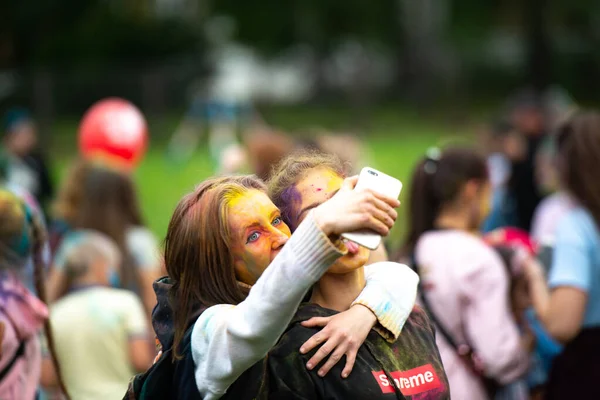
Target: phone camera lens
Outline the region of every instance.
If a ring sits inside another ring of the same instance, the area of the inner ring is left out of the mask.
[[[368,173],[374,176],[378,176],[378,174],[373,171],[370,171],[369,169]]]

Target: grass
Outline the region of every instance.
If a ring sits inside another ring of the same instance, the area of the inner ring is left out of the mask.
[[[398,222],[389,239],[392,246],[398,245],[405,228],[407,203],[410,183],[409,179],[412,168],[428,147],[452,141],[472,141],[471,129],[463,125],[449,124],[446,119],[438,116],[426,117],[413,113],[381,108],[370,114],[370,125],[360,134],[369,152],[370,165],[400,179],[405,185],[400,198],[403,203]],[[165,143],[177,124],[177,118],[170,117],[158,120],[150,120],[151,145],[143,161],[135,172],[135,178],[146,222],[159,239],[164,238],[171,213],[182,195],[192,190],[194,186],[212,174],[212,168],[206,147],[199,149],[191,160],[184,165],[176,165],[165,156]],[[285,130],[294,131],[315,127],[322,127],[330,129],[346,129],[352,122],[352,112],[346,109],[318,108],[277,108],[264,113],[264,118],[272,124]],[[60,181],[71,162],[77,156],[76,141],[77,120],[65,118],[60,120],[51,127],[49,148],[56,171],[56,181]]]

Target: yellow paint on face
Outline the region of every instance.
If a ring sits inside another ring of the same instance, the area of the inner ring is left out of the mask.
[[[328,200],[340,189],[344,179],[328,168],[319,167],[309,171],[304,178],[297,183],[296,188],[301,197],[301,201],[297,211],[300,212],[299,217],[299,223],[304,219],[309,210],[319,205]]]
[[[231,237],[230,246],[234,259],[234,265],[237,279],[252,286],[274,258],[291,235],[289,228],[281,219],[279,211],[266,194],[258,190],[249,190],[241,193],[236,193],[226,200],[228,211],[228,223]]]
[[[309,171],[304,178],[297,183],[296,188],[301,197],[300,207],[295,212],[295,214],[300,213],[299,217],[299,221],[303,220],[311,209],[330,199],[341,187],[344,179],[328,168],[320,167]],[[329,268],[328,272],[337,274],[346,273],[362,267],[367,263],[370,254],[369,250],[359,245],[359,251],[355,254],[349,254],[339,259]]]

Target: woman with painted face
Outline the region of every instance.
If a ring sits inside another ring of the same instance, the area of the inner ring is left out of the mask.
[[[334,261],[348,251],[338,238],[344,232],[370,228],[385,236],[398,215],[393,208],[400,204],[397,200],[370,192],[352,192],[356,178],[347,182],[336,198],[314,210],[292,236],[278,209],[268,198],[264,184],[256,178],[247,176],[218,178],[206,181],[179,202],[169,225],[165,246],[165,262],[171,282],[158,282],[155,286],[159,299],[153,324],[164,353],[149,372],[133,381],[127,398],[194,398],[215,399],[239,389],[229,387],[237,377],[266,355],[284,330],[304,295]],[[413,271],[399,269],[391,277],[384,265],[383,272],[374,273],[368,285],[345,316],[331,321],[326,328],[329,336],[322,349],[325,356],[333,349],[349,355],[344,370],[347,375],[352,367],[351,359],[378,317],[383,331],[396,338],[415,300],[417,279]],[[259,380],[248,380],[242,386],[242,390],[250,390]],[[389,278],[395,278],[404,283],[388,283]],[[174,321],[174,330],[168,327]]]
[[[369,250],[352,242],[344,242],[348,253],[332,264],[314,286],[307,302],[301,305],[279,342],[269,353],[265,361],[247,371],[232,388],[230,398],[289,399],[373,399],[394,397],[401,399],[449,399],[448,383],[435,341],[434,330],[423,310],[417,308],[413,309],[396,341],[389,340],[372,329],[357,354],[352,376],[345,375],[340,365],[331,366],[329,361],[321,364],[320,351],[311,350],[314,344],[326,339],[327,332],[315,329],[314,325],[327,322],[351,307],[353,300],[365,287],[365,264],[369,257]],[[342,165],[336,157],[310,152],[290,156],[275,169],[269,184],[269,193],[276,205],[280,207],[283,220],[296,232],[315,216],[319,216],[326,206],[347,189]],[[257,380],[261,383],[256,391],[247,390],[238,382],[246,382]],[[405,266],[395,263],[385,263],[389,270],[388,279],[393,279],[393,269],[402,270]],[[342,358],[343,352],[334,351],[332,358]],[[382,303],[384,313],[392,304]],[[325,370],[332,367],[331,373],[324,377]]]
[[[403,253],[410,258],[421,279],[420,299],[430,314],[437,328],[437,342],[449,380],[452,397],[458,399],[489,399],[500,386],[512,382],[524,374],[528,368],[527,352],[509,307],[509,280],[501,259],[478,235],[477,231],[489,209],[490,184],[485,159],[472,150],[464,148],[451,148],[441,151],[433,150],[415,167],[410,195],[408,239]]]

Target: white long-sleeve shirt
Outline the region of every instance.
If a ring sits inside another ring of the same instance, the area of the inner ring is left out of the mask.
[[[216,305],[204,311],[194,325],[191,340],[192,354],[195,365],[195,381],[201,396],[206,400],[218,399],[223,396],[227,389],[243,372],[265,356],[275,344],[286,328],[307,291],[315,284],[336,259],[343,255],[317,226],[311,213],[298,228],[281,251],[252,288],[247,298],[238,305]],[[392,339],[396,339],[415,302],[418,278],[414,272],[404,265],[388,262],[370,265],[366,269],[367,286],[353,304],[365,305],[374,312],[382,326]]]

